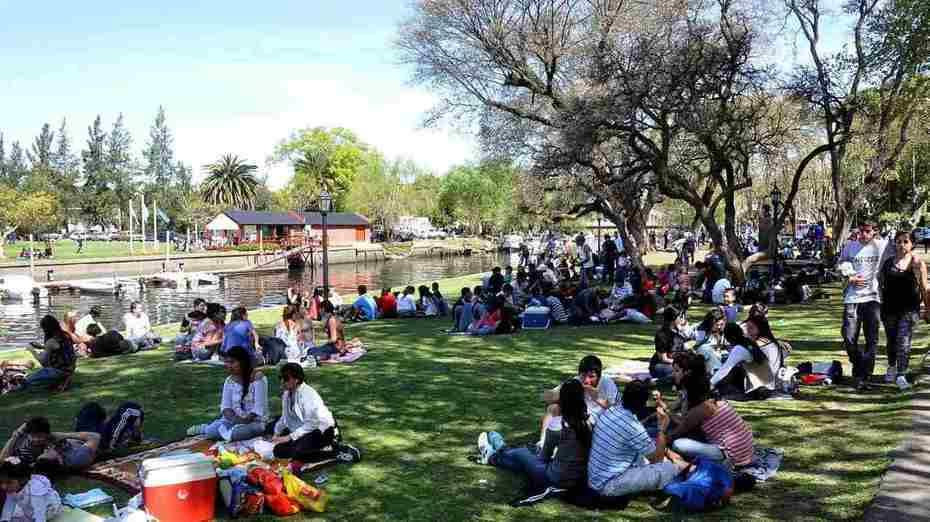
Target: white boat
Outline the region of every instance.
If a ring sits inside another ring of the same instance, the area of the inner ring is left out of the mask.
[[[88,280],[84,281],[77,281],[69,285],[83,294],[114,295],[120,293],[122,285],[118,281],[110,280]]]
[[[26,275],[12,274],[9,274],[0,276],[0,293],[4,299],[17,300],[23,300],[32,299],[37,292],[40,297],[48,294],[47,289],[36,284],[32,277]]]
[[[198,272],[189,274],[192,278],[196,278],[198,284],[203,285],[218,285],[220,282],[220,276],[212,273],[204,272]]]
[[[213,285],[218,285],[220,281],[220,277],[214,274],[205,272],[163,272],[149,276],[149,280],[152,284],[181,288],[195,288],[200,286]]]

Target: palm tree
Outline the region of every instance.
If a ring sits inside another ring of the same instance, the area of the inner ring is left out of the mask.
[[[255,165],[246,163],[236,155],[230,154],[225,154],[216,162],[204,166],[203,170],[209,175],[202,184],[202,193],[205,201],[210,204],[243,209],[253,209],[259,180],[252,173],[259,168]]]

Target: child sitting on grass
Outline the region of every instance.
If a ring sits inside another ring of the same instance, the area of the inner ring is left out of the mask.
[[[0,520],[7,522],[45,522],[58,516],[62,510],[61,498],[58,493],[52,486],[48,478],[42,475],[32,475],[28,466],[15,456],[0,462],[0,492],[6,496],[0,514]]]

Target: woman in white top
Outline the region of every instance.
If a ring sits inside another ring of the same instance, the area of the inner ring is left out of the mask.
[[[285,357],[290,362],[298,362],[305,355],[301,339],[302,335],[298,309],[293,305],[286,305],[283,310],[282,319],[277,325],[275,331],[275,337],[284,342],[285,346]]]
[[[229,374],[223,386],[220,410],[222,417],[207,425],[192,426],[188,431],[189,435],[202,434],[213,440],[235,441],[252,439],[264,434],[268,417],[267,378],[259,371],[254,369],[251,354],[243,347],[233,347],[224,354],[226,370]]]
[[[745,323],[745,336],[739,326],[732,322],[725,327],[725,338],[733,345],[726,360],[711,378],[711,387],[717,387],[721,382],[728,381],[740,391],[747,394],[763,388],[769,391],[775,391],[776,376],[783,366],[787,353],[783,352],[782,344],[777,342],[766,318],[761,316],[752,316]],[[736,382],[732,379],[727,379],[736,366],[742,366],[745,374],[744,382]]]
[[[282,414],[276,423],[274,429],[274,437],[270,440],[274,445],[274,457],[280,459],[291,459],[301,462],[312,462],[334,456],[342,460],[357,461],[361,458],[359,451],[351,446],[337,443],[338,433],[334,417],[317,392],[306,383],[303,368],[297,363],[287,363],[279,370],[283,389],[282,400]]]
[[[133,343],[138,350],[146,350],[155,349],[162,341],[152,330],[149,318],[143,310],[139,302],[135,301],[130,304],[130,311],[123,316],[123,320],[126,328],[126,339]]]
[[[31,475],[29,467],[16,457],[11,457],[0,463],[0,490],[5,493],[5,501],[0,512],[0,520],[14,522],[45,522],[58,516],[63,509],[59,494],[52,486],[48,478],[42,475]]]
[[[413,286],[407,286],[404,290],[402,296],[397,299],[397,312],[400,317],[414,317],[416,314],[416,301],[413,295],[415,291]]]

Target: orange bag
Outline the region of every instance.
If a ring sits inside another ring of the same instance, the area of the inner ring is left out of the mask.
[[[276,495],[284,493],[284,486],[282,480],[276,473],[264,468],[254,468],[248,472],[247,481],[251,484],[260,487],[266,495]]]
[[[287,516],[299,513],[301,508],[289,498],[287,495],[282,492],[274,495],[269,494],[265,494],[265,505],[275,516]]]

